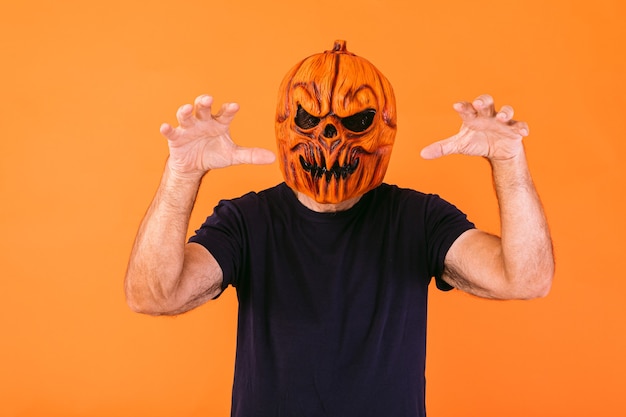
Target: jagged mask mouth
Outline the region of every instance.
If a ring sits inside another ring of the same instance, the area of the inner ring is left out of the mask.
[[[319,181],[323,181],[329,184],[334,180],[336,182],[347,180],[359,167],[360,159],[359,155],[365,153],[361,147],[351,148],[344,146],[337,151],[329,155],[322,147],[310,143],[296,146],[292,151],[299,155],[298,159],[300,163],[300,167],[309,174],[312,182]]]
[[[359,158],[355,158],[353,162],[344,164],[341,167],[337,161],[335,161],[331,168],[327,168],[324,158],[322,156],[319,165],[315,159],[311,162],[307,162],[305,158],[300,154],[299,160],[302,167],[305,171],[310,173],[312,180],[324,178],[327,184],[334,178],[337,182],[341,179],[344,180],[358,168]]]

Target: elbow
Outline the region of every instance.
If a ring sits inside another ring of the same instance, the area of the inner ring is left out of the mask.
[[[545,277],[541,285],[539,285],[536,291],[536,296],[533,298],[542,298],[547,297],[550,292],[552,287],[553,277],[553,272]]]
[[[126,302],[131,311],[141,314],[153,316],[161,316],[176,315],[176,310],[170,307],[165,303],[161,303],[136,297],[127,295],[126,296]]]
[[[133,284],[134,281],[127,276],[125,282],[125,297],[126,303],[130,310],[137,313],[154,316],[166,315],[170,315],[174,308],[171,307],[173,297],[167,297],[160,291],[156,291],[151,288]]]
[[[164,314],[163,309],[159,307],[159,303],[149,300],[148,298],[127,289],[125,295],[126,303],[130,310],[136,313],[154,316],[156,316]]]
[[[547,270],[535,273],[531,276],[517,282],[522,282],[523,284],[517,287],[517,290],[514,298],[524,300],[543,298],[547,297],[551,290],[554,273],[553,267]]]
[[[534,298],[542,298],[546,297],[550,293],[555,273],[554,259],[552,258],[542,270],[537,274],[535,278],[534,293]]]
[[[135,313],[150,315],[159,315],[159,312],[155,309],[149,304],[127,293],[126,296],[126,302],[128,307]]]
[[[533,287],[528,290],[525,295],[522,299],[530,300],[533,299],[543,298],[547,297],[550,292],[551,288],[551,279],[538,284],[533,285]]]

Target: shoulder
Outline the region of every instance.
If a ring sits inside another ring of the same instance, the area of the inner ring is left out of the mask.
[[[287,194],[288,188],[284,182],[275,186],[259,191],[251,191],[238,197],[220,200],[216,208],[224,207],[228,207],[240,212],[245,212],[258,209],[263,206],[268,206],[285,201]]]
[[[405,201],[425,199],[427,195],[421,192],[408,188],[404,188],[394,184],[383,183],[370,192],[373,200],[377,202],[396,203]]]
[[[436,194],[429,194],[406,188],[402,188],[394,185],[382,184],[378,189],[375,198],[379,200],[373,206],[381,207],[387,215],[400,221],[408,228],[414,225],[417,229],[425,232],[428,237],[433,238],[437,236],[445,237],[450,243],[464,231],[475,227],[473,223],[467,219],[467,215],[453,204]]]
[[[372,191],[372,198],[377,204],[381,204],[393,207],[424,210],[429,211],[453,207],[455,206],[437,194],[426,193],[409,188],[402,187],[392,184],[384,183]]]
[[[252,191],[235,198],[221,200],[214,208],[212,213],[208,217],[205,224],[239,230],[244,234],[245,231],[259,233],[267,227],[269,223],[274,223],[293,216],[293,213],[298,211],[294,208],[295,195],[284,182],[275,186],[259,191]]]

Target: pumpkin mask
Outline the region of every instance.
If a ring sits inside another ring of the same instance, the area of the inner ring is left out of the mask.
[[[336,41],[332,50],[310,56],[299,63],[288,72],[280,86],[275,125],[280,165],[287,185],[296,191],[304,193],[320,203],[335,204],[363,194],[381,184],[389,162],[396,131],[396,117],[395,100],[391,84],[370,62],[347,51],[345,41]]]

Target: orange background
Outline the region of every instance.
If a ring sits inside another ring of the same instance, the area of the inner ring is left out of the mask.
[[[430,416],[625,416],[626,361],[624,251],[626,171],[624,167],[626,92],[626,5],[622,0],[570,1],[415,1],[411,0],[225,1],[37,1],[4,3],[0,15],[0,199],[0,416],[228,416],[236,320],[236,297],[231,289],[218,301],[176,318],[155,318],[132,313],[126,306],[121,285],[134,234],[158,183],[168,147],[157,131],[161,122],[175,122],[175,109],[202,93],[212,93],[218,102],[237,101],[242,107],[232,129],[238,143],[274,148],[273,118],[277,87],[284,73],[302,57],[331,48],[334,39],[348,39],[348,49],[374,62],[391,80],[397,95],[399,131],[386,181],[441,195],[461,207],[482,229],[497,231],[498,223],[488,164],[480,159],[456,156],[425,162],[416,155],[424,145],[453,134],[460,124],[450,104],[489,92],[499,104],[511,103],[532,128],[526,143],[532,171],[550,219],[557,257],[557,276],[549,298],[527,302],[484,301],[459,293],[431,292],[427,370],[427,405]],[[204,181],[191,227],[197,227],[219,199],[270,186],[282,180],[276,164],[260,167],[237,167],[212,173]]]

